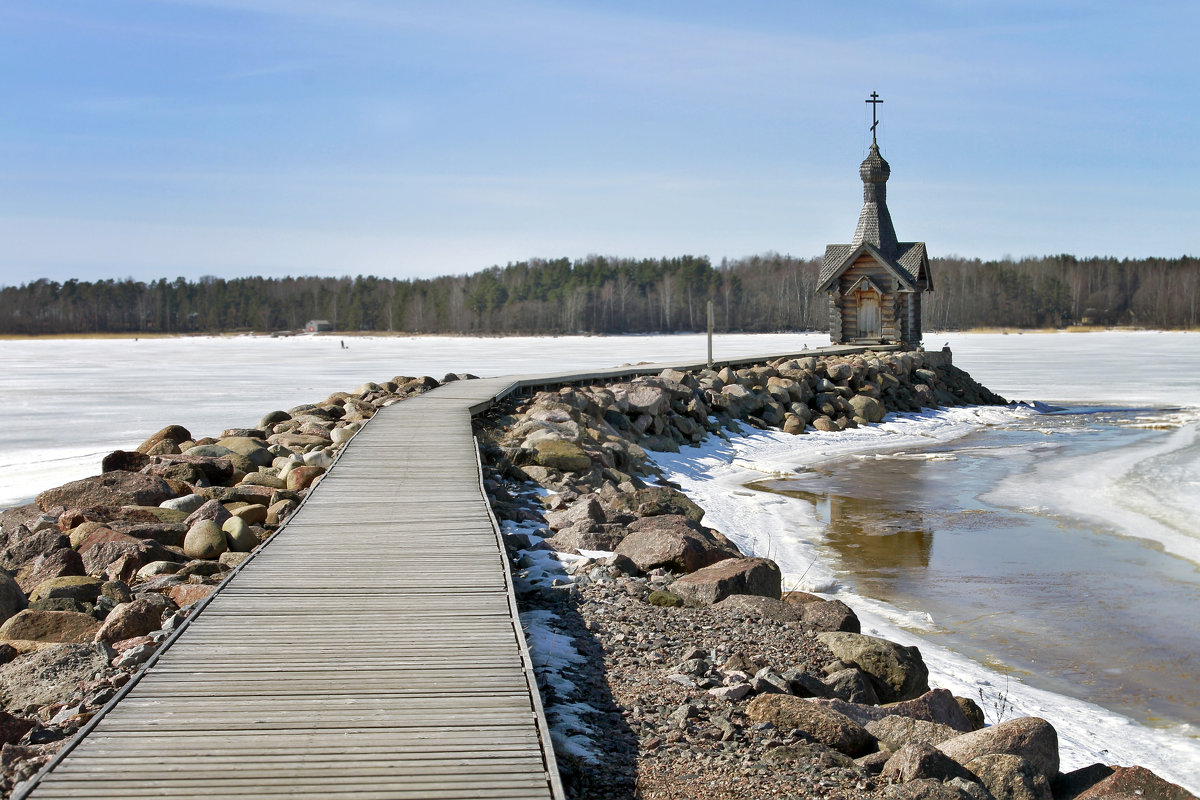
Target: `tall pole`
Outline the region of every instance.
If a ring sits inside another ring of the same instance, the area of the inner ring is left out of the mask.
[[[707,301],[707,359],[708,367],[711,369],[713,365],[713,349],[712,342],[714,323],[714,304],[712,300]]]

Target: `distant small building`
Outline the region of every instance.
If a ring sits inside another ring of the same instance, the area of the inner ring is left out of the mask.
[[[899,343],[915,347],[922,339],[921,294],[933,288],[925,242],[898,242],[886,201],[886,183],[890,175],[890,167],[880,154],[874,135],[878,122],[873,120],[872,143],[868,155],[859,168],[864,187],[864,202],[852,243],[827,245],[823,266],[819,275],[817,291],[828,293],[831,341],[836,344]],[[873,92],[872,105],[882,102]]]
[[[306,323],[304,328],[306,332],[328,332],[333,330],[332,324],[327,320],[311,320]]]

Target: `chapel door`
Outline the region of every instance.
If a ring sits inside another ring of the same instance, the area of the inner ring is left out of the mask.
[[[858,338],[876,340],[881,337],[881,323],[880,300],[879,295],[872,291],[859,292],[858,323]]]

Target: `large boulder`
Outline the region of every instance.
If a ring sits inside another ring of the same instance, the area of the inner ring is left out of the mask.
[[[186,534],[183,547],[185,556],[192,559],[216,559],[224,552],[229,549],[227,537],[221,525],[210,519],[202,519],[191,526]]]
[[[835,699],[816,701],[827,705],[864,725],[872,721],[880,720],[889,715],[902,716],[942,724],[964,733],[975,730],[974,726],[964,714],[952,693],[944,689],[934,689],[914,699],[881,706],[850,703]]]
[[[248,553],[258,547],[259,541],[248,523],[240,517],[232,517],[221,526],[226,536],[229,550]]]
[[[933,778],[943,782],[957,778],[972,780],[976,777],[961,765],[934,747],[924,742],[908,742],[901,747],[886,761],[880,777],[894,783],[899,783],[928,778]]]
[[[133,505],[140,506],[155,506],[176,495],[165,480],[156,476],[124,471],[112,471],[66,484],[38,494],[35,500],[44,511],[57,507],[108,507]]]
[[[901,749],[904,745],[916,742],[934,746],[957,736],[963,732],[946,725],[902,716],[889,715],[879,720],[869,722],[864,726],[882,745],[895,752]]]
[[[104,580],[96,577],[84,576],[62,576],[48,579],[37,585],[30,594],[30,600],[36,600],[54,598],[64,598],[74,600],[80,603],[87,603],[94,604],[100,595]]]
[[[173,605],[161,595],[147,594],[130,602],[117,605],[94,633],[94,641],[110,643],[145,635],[162,628],[162,612]]]
[[[847,664],[853,664],[873,678],[880,702],[887,703],[913,699],[928,691],[928,671],[917,648],[904,646],[884,639],[851,632],[826,632],[817,635],[818,639],[828,647],[836,657]]]
[[[709,531],[686,517],[678,515],[663,515],[640,519],[628,526],[628,532],[615,551],[630,558],[643,572],[660,567],[683,573],[690,573],[723,560],[740,556],[740,553],[720,541]]]
[[[289,471],[285,480],[284,488],[290,491],[301,491],[310,487],[314,481],[326,472],[326,467],[313,465],[298,466]]]
[[[1092,786],[1077,796],[1073,800],[1103,800],[1107,798],[1138,798],[1138,800],[1196,800],[1195,796],[1180,786],[1166,781],[1149,770],[1142,767],[1114,767],[1112,774]]]
[[[81,542],[79,550],[83,565],[87,574],[97,576],[105,573],[112,564],[120,559],[125,559],[127,567],[135,571],[146,564],[158,560],[172,560],[176,555],[165,547],[152,541],[139,539],[135,537],[105,529],[101,529],[90,534]]]
[[[859,619],[853,610],[840,600],[832,599],[802,604],[799,608],[803,622],[814,630],[821,632],[831,632],[838,631],[854,633],[859,633],[861,629]]]
[[[684,599],[685,603],[692,606],[709,606],[732,595],[741,594],[757,595],[777,599],[781,597],[781,573],[774,561],[761,558],[730,558],[700,569],[675,581],[668,587],[670,591]]]
[[[31,642],[80,643],[90,641],[100,626],[100,622],[91,615],[74,611],[57,611],[26,609],[19,612],[0,626],[0,640],[16,642],[24,641]]]
[[[61,644],[49,646],[34,652],[19,656],[11,662],[0,667],[0,702],[6,710],[18,710],[33,705],[43,705],[60,700],[71,695],[81,682],[89,680],[108,665],[108,656],[104,649],[91,644]]]
[[[1050,723],[1038,717],[1022,717],[1003,722],[997,725],[961,735],[937,745],[939,749],[965,766],[973,759],[986,755],[1003,754],[1020,756],[1028,761],[1036,771],[1050,780],[1059,772],[1058,740],[1056,731]]]
[[[574,472],[585,471],[591,467],[591,459],[585,451],[577,444],[559,439],[543,439],[534,446],[534,462],[539,466],[564,472]]]
[[[137,447],[137,452],[149,455],[157,455],[179,453],[179,445],[192,440],[192,434],[185,428],[178,425],[170,425],[154,434]]]
[[[605,501],[608,507],[616,513],[629,513],[641,517],[668,515],[682,515],[695,522],[700,522],[705,514],[704,510],[679,491],[668,487],[648,487],[631,492],[623,492]]]
[[[997,800],[1053,800],[1049,779],[1032,766],[1028,760],[1017,755],[1005,754],[987,754],[970,760],[966,766]]]
[[[74,549],[62,548],[45,555],[40,555],[25,564],[17,574],[16,581],[23,592],[28,593],[45,580],[58,577],[84,575],[85,571],[81,557]]]
[[[0,622],[4,621],[25,608],[27,604],[25,596],[19,584],[5,572],[0,571]]]
[[[0,553],[0,568],[11,570],[19,570],[27,563],[37,558],[71,546],[70,538],[54,528],[31,533],[24,529],[19,529],[19,535],[14,535],[7,546]]]
[[[233,436],[220,439],[217,444],[233,453],[244,456],[256,467],[271,466],[275,456],[267,449],[266,441],[260,439],[243,436]]]
[[[651,417],[657,416],[667,410],[670,404],[670,395],[665,389],[657,385],[639,381],[630,385],[622,391],[617,392],[618,406],[621,410],[631,414],[644,414]]]
[[[849,403],[853,410],[854,416],[863,418],[870,423],[877,423],[882,421],[886,413],[884,405],[877,399],[864,394],[860,394],[850,398]]]
[[[548,527],[553,531],[559,531],[576,525],[580,523],[606,523],[607,519],[603,508],[596,498],[591,496],[585,496],[566,509],[547,512],[544,516]]]
[[[808,700],[784,694],[763,694],[755,698],[746,706],[746,715],[756,722],[767,722],[784,731],[799,729],[815,740],[851,757],[862,755],[874,749],[875,740],[864,728],[841,714],[813,703]]]
[[[823,681],[833,696],[848,703],[869,706],[877,706],[879,701],[872,680],[863,672],[855,667],[849,667],[828,675]]]
[[[199,473],[209,482],[216,485],[224,484],[232,479],[234,472],[233,463],[225,457],[189,456],[180,454],[174,455],[153,456],[147,470],[162,477],[174,477]],[[195,483],[194,479],[187,482]]]
[[[561,552],[594,551],[613,551],[625,536],[625,527],[615,524],[579,523],[561,530],[545,541],[553,548]]]
[[[202,520],[213,520],[219,527],[233,515],[219,500],[213,499],[206,502],[192,513],[182,523],[190,529],[194,524]]]
[[[107,472],[118,471],[139,472],[150,463],[150,456],[137,452],[132,451],[116,450],[105,456],[101,462],[101,472]]]

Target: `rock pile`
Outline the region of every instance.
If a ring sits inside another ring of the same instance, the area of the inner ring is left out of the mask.
[[[382,384],[367,383],[350,392],[339,392],[318,403],[266,414],[254,428],[228,429],[218,437],[195,437],[183,426],[169,425],[131,451],[117,451],[103,458],[101,474],[43,492],[34,503],[0,512],[0,790],[7,796],[14,784],[33,774],[152,657],[157,647],[238,564],[285,522],[361,425],[381,407],[440,385],[434,378],[398,377]],[[443,381],[470,377],[449,374]]]
[[[802,434],[807,430],[830,431],[879,422],[887,412],[935,406],[1004,403],[961,371],[915,353],[865,355],[794,359],[739,370],[674,371],[609,385],[565,387],[493,410],[475,423],[487,464],[485,486],[505,531],[523,609],[552,612],[556,629],[583,657],[562,676],[539,675],[548,715],[559,722],[556,747],[571,797],[788,797],[1066,800],[1093,795],[1117,773],[1129,782],[1118,791],[1175,798],[1181,790],[1143,770],[1135,775],[1098,765],[1066,775],[1059,773],[1057,736],[1045,720],[1021,717],[987,727],[976,703],[930,686],[920,651],[861,633],[858,619],[844,603],[799,592],[781,592],[779,569],[772,561],[743,554],[719,532],[703,525],[703,511],[660,478],[646,450],[672,450],[742,424]],[[552,575],[542,566],[547,548],[568,564],[566,574]]]

